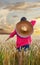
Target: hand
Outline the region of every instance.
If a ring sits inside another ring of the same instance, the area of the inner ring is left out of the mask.
[[[5,41],[9,40],[11,38],[7,38]]]

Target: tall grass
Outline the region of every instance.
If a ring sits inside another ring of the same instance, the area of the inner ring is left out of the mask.
[[[13,41],[9,41],[5,43],[1,43],[0,41],[0,65],[19,65],[19,58],[21,58],[22,56],[21,63],[22,61],[21,65],[40,65],[40,40],[36,40],[31,43],[33,44],[31,44],[29,49],[26,49],[26,53],[22,48],[21,52],[18,52],[18,50],[16,50],[15,45]]]

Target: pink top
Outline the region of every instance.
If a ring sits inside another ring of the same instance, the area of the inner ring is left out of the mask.
[[[10,34],[9,38],[11,38],[15,35],[17,35],[16,47],[19,48],[21,46],[31,44],[32,39],[31,36],[29,36],[25,38],[21,37],[17,34],[16,30],[14,31]],[[37,21],[33,20],[30,22],[32,25],[33,27],[34,25],[36,22]]]

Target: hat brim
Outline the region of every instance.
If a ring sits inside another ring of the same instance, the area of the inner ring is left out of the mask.
[[[32,34],[33,32],[33,28],[32,24],[28,21],[21,21],[23,22],[18,22],[16,25],[16,31],[18,35],[22,37],[26,37]],[[21,31],[21,27],[23,26],[26,26],[28,30],[25,32]]]

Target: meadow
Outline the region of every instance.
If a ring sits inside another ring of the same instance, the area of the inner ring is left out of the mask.
[[[10,41],[3,43],[0,42],[0,65],[19,65],[19,61],[20,55],[18,54],[21,54],[22,60],[22,61],[21,65],[40,65],[40,40],[33,40],[31,46],[30,44],[30,48],[25,50],[27,51],[25,52],[22,48],[21,52],[18,52],[18,49],[17,51],[15,47],[17,46],[15,45],[13,39],[12,41],[8,40]]]

